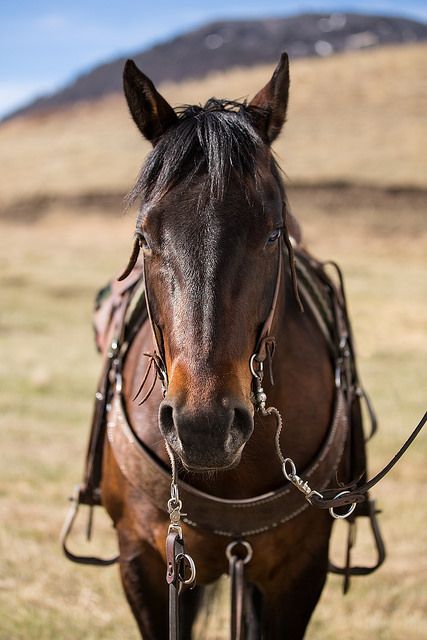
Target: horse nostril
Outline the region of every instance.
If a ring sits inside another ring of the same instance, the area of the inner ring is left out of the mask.
[[[235,407],[234,412],[234,416],[233,425],[237,428],[244,440],[248,439],[252,433],[254,424],[253,421],[253,416],[249,410],[245,407]]]
[[[174,430],[173,406],[164,401],[163,401],[160,407],[159,414],[159,419],[161,430],[164,436],[171,435]]]

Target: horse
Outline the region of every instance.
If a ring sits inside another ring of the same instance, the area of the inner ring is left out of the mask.
[[[212,510],[206,509],[206,519],[215,518],[216,528],[193,525],[191,493],[182,508],[188,512],[181,525],[186,549],[197,566],[197,587],[182,593],[181,638],[191,638],[191,630],[201,602],[204,588],[228,572],[227,547],[235,528],[235,540],[250,544],[251,560],[245,565],[244,638],[301,640],[324,587],[328,569],[328,552],[333,520],[327,510],[310,509],[303,499],[288,517],[270,516],[271,526],[263,524],[263,513],[247,526],[253,496],[268,496],[258,504],[267,508],[270,496],[287,484],[276,446],[292,455],[293,469],[307,469],[315,462],[330,433],[336,407],[335,370],[328,343],[312,308],[301,304],[295,279],[294,248],[302,245],[302,233],[287,200],[284,181],[271,147],[285,123],[289,92],[289,60],[283,53],[271,79],[248,103],[212,98],[203,106],[187,106],[175,111],[133,61],[126,62],[123,76],[125,97],[134,123],[152,147],[128,199],[141,202],[136,225],[136,241],[127,276],[141,251],[143,256],[146,299],[151,322],[141,323],[122,360],[120,373],[121,419],[128,422],[139,441],[165,473],[170,469],[170,454],[179,468],[180,477],[196,496],[212,495]],[[112,436],[104,441],[101,499],[116,528],[120,552],[120,573],[124,591],[144,640],[161,640],[168,637],[165,537],[171,520],[150,493],[157,489],[156,477],[147,483],[129,482],[130,475],[144,472],[138,453],[130,446],[122,460],[117,458]],[[264,362],[273,375],[264,377],[262,392],[284,417],[284,428],[276,433],[277,421],[254,406],[253,384]],[[344,457],[341,450],[322,472],[324,487],[342,467]],[[154,381],[141,403],[141,383],[157,373],[166,380],[163,391]],[[225,526],[222,520],[234,504],[236,516]],[[252,360],[261,349],[266,353],[264,359]],[[118,426],[110,414],[109,425]]]

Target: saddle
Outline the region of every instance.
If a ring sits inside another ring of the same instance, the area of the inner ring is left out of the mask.
[[[343,278],[339,267],[334,263],[321,263],[300,247],[295,248],[295,264],[300,294],[305,308],[312,313],[329,347],[332,362],[340,364],[346,416],[349,426],[346,437],[342,463],[345,477],[339,480],[345,485],[356,480],[365,483],[367,476],[366,442],[376,433],[377,421],[368,397],[361,386],[357,369],[353,337],[347,307]],[[117,561],[118,557],[107,559],[77,556],[69,551],[66,543],[80,504],[89,505],[91,514],[94,506],[101,505],[102,460],[107,427],[107,408],[112,398],[114,382],[112,375],[118,362],[148,318],[144,289],[142,265],[137,264],[125,281],[114,280],[99,291],[95,302],[94,321],[95,343],[102,356],[102,371],[97,388],[87,451],[83,481],[73,496],[71,509],[63,529],[62,539],[64,552],[71,561],[105,566]],[[347,521],[349,525],[345,566],[339,567],[330,562],[328,571],[344,576],[343,588],[345,594],[349,588],[351,575],[369,575],[382,564],[386,554],[377,519],[377,511],[373,499],[358,503]],[[369,519],[377,555],[376,563],[370,567],[352,566],[351,554],[355,541],[355,528],[357,520],[363,516]],[[365,435],[362,414],[363,401],[370,424],[369,433]],[[90,515],[88,523],[89,534],[92,519]],[[331,269],[336,277],[330,275]]]

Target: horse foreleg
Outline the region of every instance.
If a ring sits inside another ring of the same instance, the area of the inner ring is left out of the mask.
[[[127,599],[144,640],[166,640],[169,636],[168,607],[168,587],[166,583],[166,567],[159,555],[149,545],[145,545],[133,554],[127,554],[120,562],[120,570],[122,582]],[[185,591],[179,596],[180,618],[180,637],[184,640],[190,640],[193,625],[200,603],[201,587],[197,587],[191,590]]]
[[[125,594],[144,640],[168,640],[168,590],[165,579],[166,567],[160,555],[147,544],[142,544],[132,553],[121,554],[120,565],[120,573]]]
[[[263,617],[264,640],[303,640],[311,616],[321,595],[327,577],[328,557],[328,541],[324,539],[324,544],[322,550],[318,547],[315,553],[305,553],[303,558],[296,553],[296,557],[294,561],[284,565],[268,591],[265,595]]]

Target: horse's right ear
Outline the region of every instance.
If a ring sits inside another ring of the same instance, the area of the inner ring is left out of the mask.
[[[283,52],[281,56],[280,60],[269,82],[257,93],[248,106],[253,108],[254,123],[265,141],[270,144],[274,141],[279,134],[285,121],[288,103],[289,89],[289,61],[287,53]]]
[[[127,60],[124,68],[123,77],[123,81],[124,91],[130,112],[135,123],[146,139],[155,144],[162,134],[173,124],[179,119],[173,109],[169,104],[157,91],[152,81],[139,70],[133,60]]]

